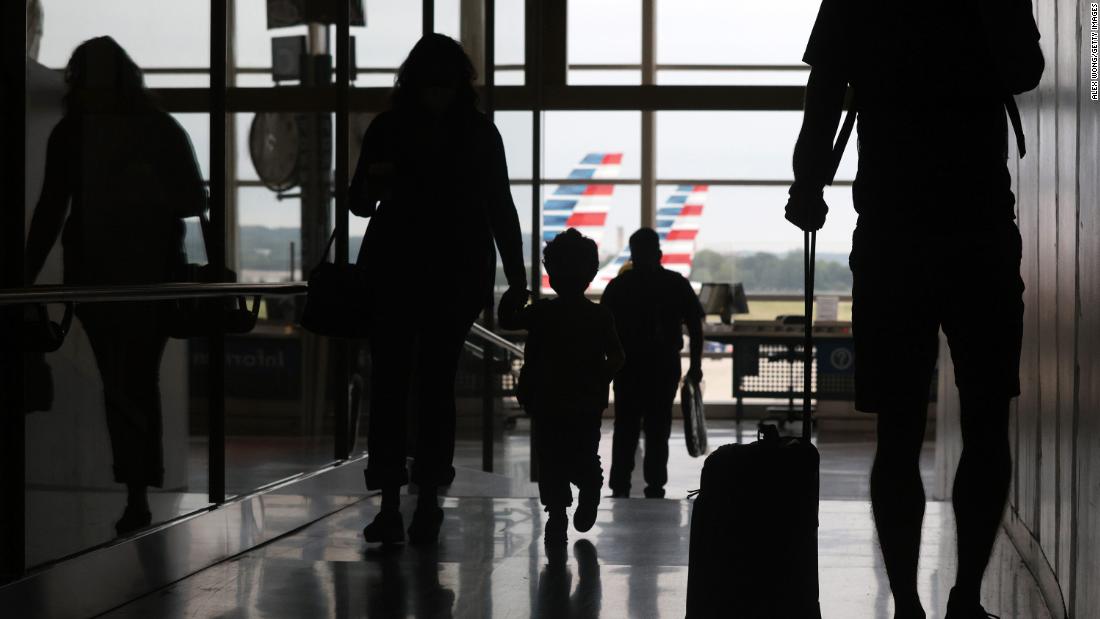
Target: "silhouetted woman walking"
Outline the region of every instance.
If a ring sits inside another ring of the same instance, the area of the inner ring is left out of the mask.
[[[27,242],[28,281],[34,282],[60,232],[65,283],[80,285],[154,284],[172,280],[186,263],[183,218],[199,215],[206,205],[206,194],[190,141],[182,128],[168,114],[156,108],[145,89],[141,70],[112,38],[100,37],[83,42],[73,53],[66,70],[65,115],[52,132],[48,144],[44,185],[32,219]],[[77,313],[90,341],[103,384],[107,422],[112,448],[114,479],[128,487],[128,504],[115,529],[120,535],[151,523],[146,488],[163,484],[162,432],[159,369],[167,337],[155,302],[120,302],[78,305]]]
[[[400,488],[410,480],[406,470],[406,409],[414,376],[418,431],[411,479],[419,488],[418,504],[408,531],[411,542],[434,542],[444,517],[437,501],[438,488],[452,482],[455,427],[455,374],[467,331],[492,292],[494,239],[499,250],[513,301],[526,296],[526,279],[519,222],[511,196],[502,141],[494,125],[476,109],[475,70],[459,43],[444,35],[430,34],[416,44],[398,73],[390,110],[378,116],[368,128],[350,190],[351,211],[371,219],[357,263],[366,271],[371,301],[371,410],[368,441],[367,488],[382,490],[382,510],[363,531],[367,542],[395,543],[404,540],[404,522],[398,509]]]

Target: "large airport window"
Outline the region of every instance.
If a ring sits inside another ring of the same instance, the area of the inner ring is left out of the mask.
[[[523,85],[525,80],[524,72],[525,52],[525,0],[497,0],[494,4],[496,13],[495,18],[495,84],[500,85]],[[435,0],[434,30],[462,42],[463,4],[460,0]]]
[[[802,289],[802,233],[783,218],[783,209],[787,199],[787,187],[760,185],[753,186],[693,185],[690,192],[685,185],[659,185],[658,190],[658,226],[666,216],[670,227],[680,227],[686,231],[697,229],[692,246],[683,245],[682,251],[692,253],[690,276],[693,281],[742,282],[747,294],[799,294]],[[851,282],[847,260],[856,219],[848,187],[827,188],[826,197],[831,209],[825,226],[817,235],[817,261],[836,263],[838,269],[818,272],[817,291],[849,294]],[[693,201],[695,208],[686,214],[681,206]],[[697,221],[689,221],[692,214]]]
[[[805,84],[807,69],[801,62],[803,48],[813,24],[819,4],[818,0],[794,0],[778,3],[756,2],[715,2],[707,0],[656,0],[656,56],[657,84],[751,85]]]
[[[543,200],[541,207],[541,238],[535,239],[541,249],[558,234],[569,228],[575,228],[582,234],[596,242],[599,249],[600,269],[587,293],[598,297],[607,284],[619,271],[625,259],[629,235],[641,225],[640,188],[636,185],[573,182],[568,184],[546,183],[542,192]],[[548,283],[544,267],[540,264],[542,294],[554,294]],[[584,171],[609,166],[598,163],[585,163],[578,163],[577,170]],[[606,160],[607,154],[590,153]],[[590,157],[588,161],[595,161],[596,157]]]
[[[674,218],[689,229],[682,234],[691,238],[690,252],[695,254],[690,271],[693,281],[714,281],[743,282],[748,294],[797,293],[801,290],[801,234],[783,218],[787,187],[792,177],[790,153],[801,124],[801,113],[792,111],[663,111],[657,113],[657,220]],[[818,259],[841,266],[835,278],[829,265],[818,283],[818,290],[846,293],[850,290],[850,276],[847,271],[847,253],[856,219],[849,190],[841,185],[827,191],[830,208],[828,222],[818,237]],[[849,183],[855,174],[855,154],[852,148],[846,153],[836,179]],[[690,213],[683,212],[685,204],[693,206]]]
[[[542,236],[537,241],[541,246],[560,232],[572,226],[599,243],[601,258],[601,272],[591,290],[598,293],[615,270],[611,265],[620,255],[627,237],[641,224],[640,186],[636,183],[617,184],[612,181],[635,181],[640,178],[641,163],[641,112],[554,111],[545,113],[543,120],[544,185],[542,209]],[[549,292],[544,280],[544,292]]]
[[[525,81],[525,10],[526,4],[524,0],[495,0],[495,63],[496,67],[495,84],[502,86],[524,85]]]
[[[285,38],[288,43],[292,41],[289,37],[303,37],[297,40],[298,45],[303,45],[308,29],[305,25],[269,28],[267,0],[234,0],[234,38],[232,49],[235,56],[236,71],[232,75],[233,85],[248,87],[269,87],[275,84],[272,68],[275,63],[274,56],[273,40],[277,38]],[[297,63],[297,58],[293,58],[292,64]],[[290,81],[283,77],[280,81]]]
[[[511,184],[511,192],[519,220],[523,244],[523,259],[529,275],[531,267],[532,219],[532,210],[533,198],[530,184],[515,184]],[[506,290],[508,283],[504,275],[502,263],[498,252],[497,260],[498,268],[495,283],[495,289],[498,296]]]
[[[208,85],[209,49],[209,4],[182,2],[172,0],[120,0],[107,3],[76,0],[55,0],[41,3],[43,13],[41,41],[37,61],[50,68],[65,68],[73,52],[82,42],[95,37],[110,36],[124,49],[132,60],[146,70],[145,83],[152,87],[204,87]]]
[[[792,180],[791,155],[803,119],[800,111],[659,111],[657,115],[656,148],[657,176],[660,180],[683,179],[716,179],[746,181],[787,181]],[[856,159],[855,148],[846,150],[836,179],[848,182],[854,178]]]
[[[588,85],[599,84],[636,85],[642,82],[641,62],[642,58],[642,8],[640,0],[568,0],[567,51],[568,70],[567,81],[570,85]]]
[[[392,87],[397,69],[405,59],[409,52],[422,35],[421,3],[404,0],[371,0],[366,3],[366,28],[354,28],[356,65],[361,70],[355,85],[361,87]]]
[[[296,197],[279,198],[278,194],[262,187],[238,187],[236,194],[236,227],[238,276],[243,282],[260,282],[301,281],[303,277],[300,228],[301,222],[301,201]]]
[[[641,166],[641,113],[636,111],[552,111],[544,113],[543,127],[544,167],[543,178],[548,179],[575,178],[604,178],[639,179]],[[588,155],[594,153],[604,153],[622,155],[613,165],[609,159],[606,168],[574,173],[579,163]]]
[[[320,258],[319,254],[332,227],[333,205],[331,193],[335,164],[333,153],[335,123],[333,115],[284,112],[255,114],[245,113],[233,115],[237,139],[236,177],[227,210],[230,227],[230,249],[236,246],[241,278],[248,276],[251,281],[287,281],[285,275],[293,272],[293,281],[300,281]],[[350,151],[357,154],[359,137],[350,125]],[[355,129],[359,127],[360,116],[356,115]],[[309,216],[310,213],[322,213],[328,216]]]
[[[446,35],[455,39],[461,41],[461,0],[435,0],[433,3],[434,7],[433,24],[435,32]]]
[[[335,27],[330,25],[322,30],[324,40],[316,40],[305,25],[279,26],[268,21],[267,0],[236,0],[236,34],[235,47],[237,68],[235,79],[237,85],[255,87],[273,85],[278,82],[297,83],[296,72],[297,51],[314,47],[315,51],[327,50],[330,55],[336,50]],[[396,0],[372,0],[361,4],[364,8],[365,27],[354,22],[350,30],[354,45],[352,84],[359,87],[392,87],[397,68],[421,35],[421,3]],[[280,65],[276,69],[292,69],[287,72],[272,72],[277,50],[281,58],[291,58],[290,65]]]
[[[209,115],[205,113],[173,113],[172,116],[189,138],[194,156],[200,173],[203,179],[209,179],[209,161],[210,157],[209,142]]]
[[[511,180],[524,180],[532,178],[532,131],[533,113],[528,111],[496,111],[493,120],[501,135],[506,154],[509,176]]]

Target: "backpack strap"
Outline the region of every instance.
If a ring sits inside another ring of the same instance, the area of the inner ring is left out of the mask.
[[[1017,145],[1019,158],[1023,158],[1026,153],[1025,137],[1023,132],[1019,110],[1013,96],[1009,93],[1004,100],[1004,105],[1011,123]]]
[[[831,167],[826,178],[826,185],[831,185],[838,169],[845,149],[851,135],[856,120],[857,112],[853,96],[851,104],[846,114],[833,147]]]

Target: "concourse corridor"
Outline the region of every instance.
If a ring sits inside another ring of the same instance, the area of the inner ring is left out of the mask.
[[[603,499],[595,528],[583,535],[571,532],[569,545],[559,554],[548,555],[540,537],[544,516],[534,498],[461,496],[444,498],[445,519],[439,544],[434,547],[397,546],[389,548],[367,547],[360,531],[378,509],[377,497],[366,498],[314,523],[107,613],[110,618],[299,617],[684,617],[691,504],[690,500]],[[821,503],[819,540],[822,616],[890,619],[892,613],[889,590],[874,539],[868,502],[827,500]],[[990,568],[985,597],[986,607],[1006,619],[1047,619],[1039,592],[1008,540],[1002,535]],[[920,573],[920,591],[933,619],[941,618],[954,572],[953,524],[949,504],[932,502],[926,515]],[[461,468],[453,488],[462,493],[506,494],[518,486],[501,477]],[[762,523],[759,531],[744,531],[744,535],[783,535]]]

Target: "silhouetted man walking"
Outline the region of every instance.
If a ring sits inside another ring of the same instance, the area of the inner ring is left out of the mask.
[[[935,367],[940,327],[948,337],[960,395],[963,448],[953,493],[958,535],[958,573],[948,604],[947,619],[988,617],[979,603],[980,584],[1002,516],[1011,475],[1011,458],[1007,433],[1010,399],[1020,393],[1018,371],[1022,333],[1021,240],[1014,221],[1014,201],[1007,165],[1007,108],[1022,154],[1024,145],[1012,94],[1035,88],[1044,66],[1029,0],[1009,0],[986,7],[977,1],[916,3],[874,0],[823,0],[804,58],[812,68],[807,87],[803,127],[794,153],[794,178],[786,217],[805,231],[822,227],[827,210],[821,192],[830,168],[831,143],[838,124],[847,84],[853,87],[858,118],[859,166],[852,197],[859,216],[850,261],[853,274],[853,328],[856,356],[856,409],[878,414],[878,446],[871,477],[873,512],[898,618],[925,618],[917,592],[917,564],[925,497],[918,468],[931,379]]]
[[[658,234],[650,228],[641,228],[629,238],[632,268],[622,273],[608,284],[601,300],[612,312],[626,356],[626,363],[614,380],[615,410],[612,461],[609,484],[614,497],[629,497],[635,454],[641,430],[645,432],[645,451],[643,464],[646,498],[663,498],[667,476],[668,442],[671,426],[672,406],[681,375],[680,352],[683,346],[683,326],[687,326],[690,343],[690,360],[689,377],[698,382],[702,377],[701,367],[703,310],[695,293],[686,279],[678,273],[662,268]]]

